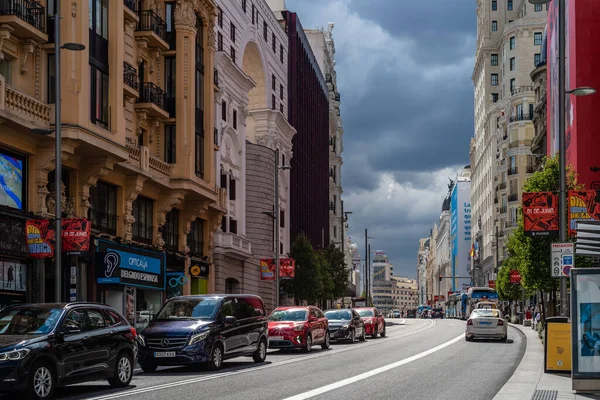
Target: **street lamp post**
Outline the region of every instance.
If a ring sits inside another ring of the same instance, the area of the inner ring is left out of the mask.
[[[283,165],[279,165],[280,154],[279,149],[276,149],[275,154],[275,202],[275,262],[276,278],[275,276],[276,283],[275,288],[276,292],[275,297],[275,306],[278,307],[280,300],[280,270],[279,266],[280,252],[280,237],[279,233],[280,225],[280,215],[279,192],[279,170],[288,170],[292,167]]]

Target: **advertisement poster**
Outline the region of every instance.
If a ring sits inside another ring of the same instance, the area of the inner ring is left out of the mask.
[[[549,371],[571,371],[572,365],[571,361],[572,357],[571,346],[571,326],[569,323],[551,322],[547,322],[547,326],[546,330],[547,334],[546,355],[546,362],[545,369]]]
[[[524,231],[527,236],[558,236],[558,202],[557,195],[552,192],[540,192],[530,193],[524,192],[522,195],[522,200],[524,223]]]
[[[576,232],[577,222],[582,221],[600,221],[600,191],[592,190],[582,190],[578,191],[570,190],[568,193],[568,210],[569,232],[569,236],[575,236]]]
[[[452,276],[466,277],[470,275],[471,263],[471,256],[470,256],[472,245],[471,231],[472,227],[471,220],[471,197],[470,193],[471,183],[469,178],[463,177],[459,177],[451,193],[451,210],[450,235]],[[471,278],[456,278],[452,280],[452,291],[466,291],[471,285]]]
[[[63,219],[62,225],[63,239],[62,245],[63,251],[68,255],[82,255],[89,250],[91,227],[91,222],[84,218],[82,219]]]
[[[29,254],[32,258],[36,258],[53,257],[54,251],[54,230],[49,230],[49,221],[44,219],[38,220],[28,220],[26,223],[26,243],[28,248]]]
[[[260,259],[260,280],[275,280],[276,276],[275,269],[275,259]],[[291,258],[279,258],[280,266],[279,275],[280,279],[291,279],[295,277],[295,260]]]
[[[135,324],[135,316],[136,318],[135,309],[135,287],[125,287],[125,316],[127,320],[131,325]]]
[[[571,270],[572,278],[572,285],[574,284],[574,293],[575,295],[572,319],[574,336],[573,352],[574,366],[574,377],[578,374],[585,376],[593,376],[597,377],[600,372],[600,268],[588,268],[586,269],[575,269]]]
[[[6,261],[4,262],[0,262],[0,290],[9,290],[11,291],[26,292],[27,265],[16,262],[10,262]]]
[[[23,193],[23,160],[4,153],[0,153],[0,205],[18,209],[22,209]]]

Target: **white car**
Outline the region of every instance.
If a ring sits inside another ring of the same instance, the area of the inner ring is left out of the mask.
[[[465,335],[465,340],[470,341],[476,338],[482,338],[499,339],[504,342],[507,340],[507,323],[503,318],[502,313],[496,309],[474,309],[467,321]]]

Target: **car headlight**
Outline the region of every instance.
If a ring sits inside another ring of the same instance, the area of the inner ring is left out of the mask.
[[[304,328],[304,324],[299,324],[294,327],[294,331],[302,331]]]
[[[146,347],[145,339],[143,335],[139,334],[138,333],[137,338],[139,343],[142,347]]]
[[[210,332],[211,331],[207,331],[194,335],[190,338],[189,345],[192,345],[200,342],[206,339],[208,336]]]
[[[12,361],[24,359],[28,354],[30,350],[25,348],[23,349],[13,350],[8,352],[2,353],[0,353],[0,361],[5,361],[9,360]]]

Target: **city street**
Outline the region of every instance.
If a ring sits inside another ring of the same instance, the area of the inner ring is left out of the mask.
[[[309,354],[293,352],[270,351],[265,364],[256,366],[250,359],[236,359],[225,362],[223,370],[215,373],[202,369],[174,368],[159,369],[156,373],[146,374],[137,369],[130,387],[124,390],[112,390],[103,382],[88,383],[59,389],[56,394],[58,399],[90,399],[101,400],[124,399],[231,399],[259,400],[270,399],[300,400],[309,398],[330,399],[461,399],[467,389],[471,400],[492,399],[515,370],[525,350],[525,341],[515,328],[510,327],[508,343],[481,341],[472,343],[464,341],[465,322],[456,320],[388,319],[387,337],[349,344],[333,344],[330,350],[315,349]]]

